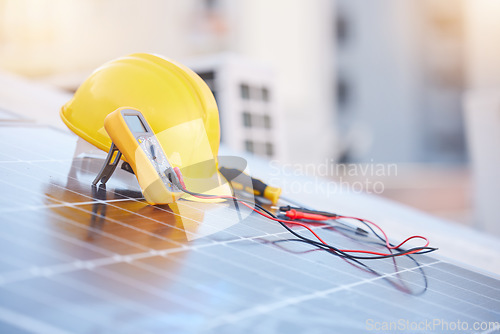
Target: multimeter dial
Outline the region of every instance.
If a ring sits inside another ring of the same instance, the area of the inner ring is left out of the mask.
[[[165,171],[172,168],[160,145],[155,136],[140,136],[136,138],[139,143],[139,146],[144,152],[151,163],[155,168],[160,176],[165,185],[171,190],[179,191],[176,187],[172,185],[170,181],[165,174]]]

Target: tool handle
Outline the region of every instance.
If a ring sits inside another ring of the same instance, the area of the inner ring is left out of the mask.
[[[298,219],[315,220],[319,221],[331,219],[331,217],[324,216],[322,215],[304,212],[298,211],[294,209],[290,209],[292,210],[287,211],[285,215],[289,218],[293,220]]]
[[[242,174],[247,175],[242,171],[237,169],[221,167],[219,170],[224,177],[232,184],[233,188],[238,190],[242,190],[257,196],[263,197],[269,200],[275,205],[278,201],[279,197],[281,194],[281,188],[272,187],[266,184],[260,180],[255,178],[249,177],[251,184],[248,181],[248,184],[244,184],[235,180],[238,175]],[[248,177],[243,179],[248,180]]]

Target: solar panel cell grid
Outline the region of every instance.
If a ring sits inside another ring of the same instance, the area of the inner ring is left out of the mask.
[[[275,223],[235,207],[234,203],[199,203],[182,201],[170,206],[149,206],[143,201],[135,177],[119,169],[105,187],[93,188],[89,185],[101,166],[102,159],[77,156],[73,158],[76,141],[74,136],[50,128],[28,124],[0,125],[0,333],[65,332],[185,333],[192,332],[223,333],[246,332],[251,333],[366,332],[368,320],[394,322],[400,319],[415,321],[438,319],[468,322],[500,320],[500,281],[429,256],[416,256],[367,262],[363,265],[344,260],[300,242],[289,240],[292,236]],[[316,227],[328,242],[340,247],[384,249],[375,243],[368,247],[366,239],[339,227],[331,229]],[[442,332],[443,328],[434,328],[430,332]]]

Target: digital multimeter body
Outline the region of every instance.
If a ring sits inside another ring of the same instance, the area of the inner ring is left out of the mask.
[[[114,111],[107,116],[104,121],[104,127],[111,139],[130,165],[134,172],[137,178],[143,194],[147,202],[151,204],[166,204],[174,202],[182,196],[183,192],[170,182],[166,173],[167,170],[173,170],[160,144],[151,128],[140,111],[127,107],[123,107]]]

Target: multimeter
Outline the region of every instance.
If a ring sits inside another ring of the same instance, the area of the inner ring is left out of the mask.
[[[140,111],[129,107],[121,107],[107,115],[104,121],[104,127],[113,143],[108,156],[108,160],[113,160],[113,150],[119,151],[115,155],[114,160],[119,160],[122,153],[133,170],[137,178],[143,194],[147,202],[151,204],[166,204],[174,202],[182,196],[183,192],[175,185],[171,182],[169,178],[173,168],[169,162],[155,134]],[[102,182],[106,182],[110,175],[101,176]]]

